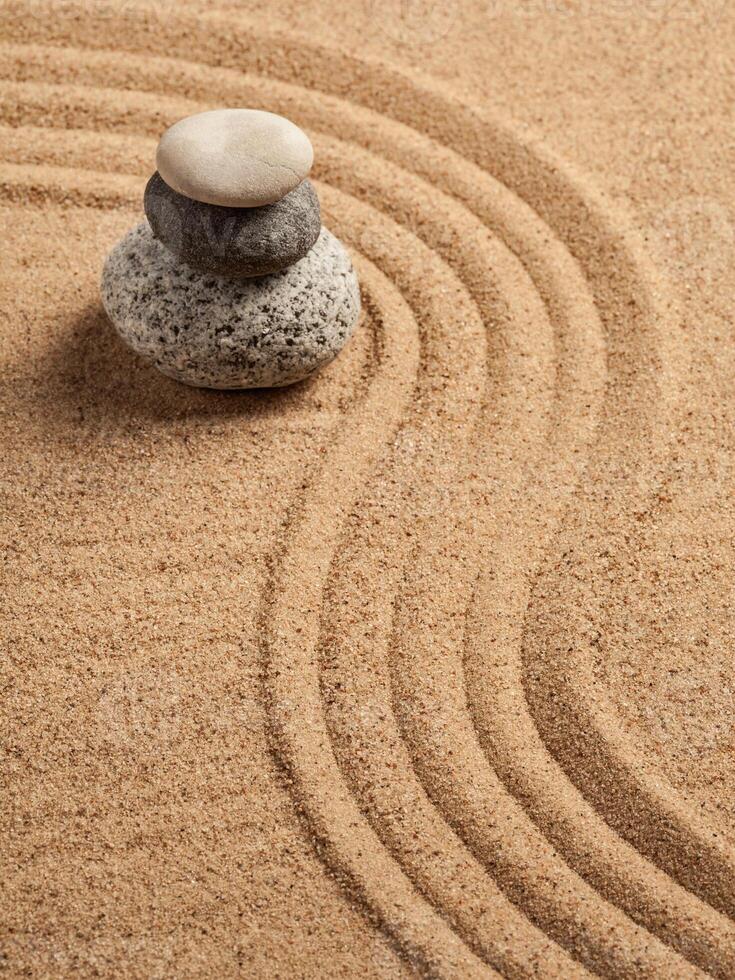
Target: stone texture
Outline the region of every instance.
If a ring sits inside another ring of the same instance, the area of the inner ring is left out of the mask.
[[[359,286],[348,255],[339,241],[324,228],[316,243],[304,258],[280,273],[255,279],[241,280],[201,274],[180,262],[154,237],[146,221],[129,232],[108,255],[103,271],[101,289],[103,305],[123,340],[165,374],[192,386],[220,388],[280,387],[298,381],[333,359],[345,344],[357,323],[360,307]]]
[[[178,258],[197,270],[218,275],[238,277],[260,276],[277,272],[301,259],[318,239],[321,226],[319,200],[313,187],[308,179],[276,203],[257,208],[229,208],[196,201],[176,192],[156,173],[149,179],[144,196],[145,212],[155,237]]]
[[[156,167],[164,181],[178,193],[202,202],[229,207],[258,207],[276,202],[293,190],[309,174],[313,161],[312,145],[305,133],[290,121],[273,113],[249,109],[220,109],[189,116],[172,125],[161,137],[156,154]]]

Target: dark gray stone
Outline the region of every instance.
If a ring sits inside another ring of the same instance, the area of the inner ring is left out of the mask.
[[[254,279],[235,279],[200,273],[175,258],[152,234],[149,225],[144,221],[120,240],[107,258],[102,275],[101,294],[104,307],[122,338],[140,355],[153,362],[162,373],[193,386],[219,388],[242,388],[282,386],[297,382],[333,359],[346,343],[357,324],[360,308],[359,285],[345,247],[325,228],[314,246],[301,261],[278,273]]]
[[[305,255],[317,240],[321,226],[319,201],[313,186],[306,179],[277,203],[255,208],[236,208],[219,206],[193,200],[176,192],[156,173],[149,179],[144,196],[144,209],[155,237],[180,260],[198,271],[237,278],[261,276],[277,272],[295,263]]]

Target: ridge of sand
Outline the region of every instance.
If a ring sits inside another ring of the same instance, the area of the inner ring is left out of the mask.
[[[147,542],[151,516],[135,490],[134,474],[157,483],[156,470],[126,469],[140,448],[162,460],[159,488],[182,506],[183,522],[165,512],[164,566],[174,555],[186,568],[187,514],[226,549],[232,530],[205,513],[227,486],[230,518],[241,504],[230,459],[248,460],[248,433],[265,441],[257,464],[290,491],[284,518],[248,512],[239,528],[252,551],[269,542],[253,570],[232,572],[241,590],[215,596],[215,610],[231,624],[232,664],[240,627],[251,637],[250,694],[259,701],[255,756],[278,761],[263,796],[295,807],[301,821],[290,845],[309,854],[281,874],[306,877],[306,899],[334,910],[320,928],[360,936],[360,911],[377,928],[375,973],[389,975],[394,950],[408,968],[436,976],[688,976],[735,973],[733,849],[627,735],[615,707],[595,686],[595,615],[579,583],[604,549],[660,491],[688,356],[672,286],[660,275],[625,212],[513,122],[465,107],[433,83],[293,37],[253,29],[245,21],[177,12],[161,22],[145,6],[105,17],[105,35],[79,5],[65,4],[54,19],[26,18],[22,3],[2,11],[2,203],[28,207],[27,255],[43,254],[42,237],[98,233],[80,262],[91,270],[79,295],[63,293],[66,312],[85,304],[83,356],[71,351],[71,380],[51,381],[41,403],[62,398],[58,422],[9,391],[8,412],[56,501],[78,484],[80,437],[105,476],[77,525],[67,511],[59,520],[82,533],[116,494],[116,453],[126,478],[114,511]],[[312,135],[325,221],[354,251],[365,294],[363,336],[329,374],[287,395],[229,398],[182,391],[139,365],[111,338],[104,340],[94,292],[94,251],[134,220],[157,134],[178,116],[228,101],[266,106],[293,118]],[[278,934],[269,934],[264,911],[274,883],[251,884],[248,910],[276,964],[248,968],[277,975]],[[13,928],[23,931],[26,892],[43,905],[37,874],[12,881]],[[43,874],[62,878],[66,912],[88,908],[71,861]],[[133,892],[146,883],[146,866],[129,872],[129,930],[152,920]],[[25,295],[16,302],[44,343],[44,307]],[[172,637],[151,646],[180,653],[173,582],[174,609],[162,613]],[[58,631],[60,646],[98,664],[98,650]],[[203,481],[191,496],[181,439],[192,440],[194,469]],[[312,847],[342,892],[324,898]],[[227,762],[230,809],[237,798],[237,752]],[[284,439],[286,462],[268,462],[275,431]],[[193,649],[180,656],[191,675],[204,668]],[[186,902],[179,894],[166,909],[170,929]],[[239,884],[222,866],[218,873],[235,903]],[[20,456],[10,452],[22,486],[32,485]],[[316,975],[325,937],[302,969]],[[112,548],[142,561],[138,548],[123,539]],[[56,475],[43,461],[57,457],[69,467]],[[107,401],[130,428],[106,420]],[[262,821],[240,835],[269,837]],[[115,949],[97,963],[115,969]],[[28,635],[18,648],[39,656]],[[90,597],[88,615],[107,607]],[[219,830],[228,840],[226,805]],[[46,667],[56,676],[53,646]]]

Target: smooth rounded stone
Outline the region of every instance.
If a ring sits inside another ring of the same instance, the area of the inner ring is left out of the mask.
[[[131,230],[110,252],[102,273],[101,296],[107,313],[124,341],[163,373],[189,385],[228,389],[281,386],[299,381],[334,358],[352,334],[360,313],[359,285],[346,250],[330,232],[323,228],[315,245],[301,261],[274,275],[244,281],[199,273],[179,261],[156,239],[146,221]]]
[[[155,237],[179,259],[197,270],[224,276],[249,277],[266,275],[279,271],[301,259],[318,239],[321,226],[319,199],[310,181],[304,180],[292,191],[276,203],[257,208],[229,208],[200,202],[176,193],[156,172],[148,182],[144,196],[144,209]]]
[[[198,201],[226,207],[258,207],[276,202],[297,187],[310,171],[313,161],[313,148],[307,135],[290,120],[272,113],[254,109],[219,109],[196,114],[178,121],[165,131],[159,142],[156,157],[156,168],[165,182],[177,192]]]

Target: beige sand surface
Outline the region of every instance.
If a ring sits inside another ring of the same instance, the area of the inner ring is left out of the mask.
[[[0,964],[8,977],[654,977],[735,976],[735,712],[734,627],[735,295],[735,11],[717,0],[450,0],[446,3],[318,0],[184,6],[6,0],[0,8],[1,420],[2,555]],[[325,223],[350,246],[363,284],[365,319],[345,353],[319,376],[288,391],[232,394],[188,390],[158,375],[122,347],[103,314],[96,289],[105,252],[139,218],[158,133],[183,114],[238,103],[285,113],[311,134]]]

